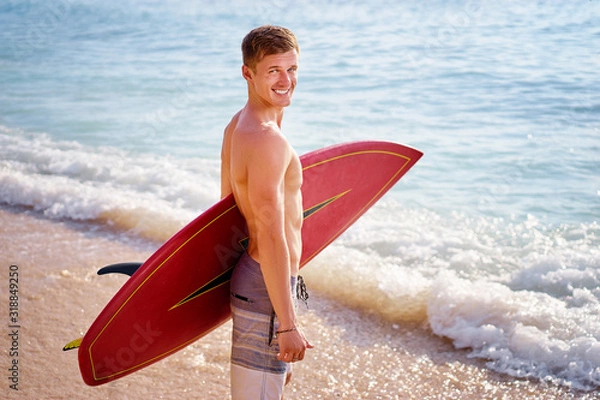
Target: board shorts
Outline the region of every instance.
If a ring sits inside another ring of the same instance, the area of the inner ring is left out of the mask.
[[[250,257],[246,251],[242,256],[234,270],[231,280],[231,297],[230,302],[233,321],[233,326],[231,360],[231,391],[233,400],[244,399],[261,400],[281,398],[287,375],[291,370],[291,364],[278,360],[279,346],[275,333],[278,328],[278,321],[271,303],[260,267],[260,264]],[[292,276],[290,284],[293,300],[297,300],[297,278]]]

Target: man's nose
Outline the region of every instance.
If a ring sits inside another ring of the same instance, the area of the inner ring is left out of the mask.
[[[284,84],[286,87],[289,86],[292,81],[292,78],[288,72],[285,71],[280,74],[279,84]]]

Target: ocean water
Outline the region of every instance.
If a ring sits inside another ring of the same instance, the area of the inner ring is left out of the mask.
[[[232,115],[245,104],[246,88],[240,73],[240,41],[251,28],[266,23],[285,25],[297,34],[301,48],[299,82],[292,105],[285,113],[283,130],[299,153],[341,142],[372,139],[396,141],[422,150],[425,156],[373,209],[304,270],[312,289],[359,311],[377,314],[395,326],[420,322],[496,372],[515,379],[526,378],[590,393],[600,388],[600,77],[600,5],[599,1],[547,2],[433,0],[421,2],[372,1],[361,4],[333,0],[297,2],[283,0],[240,2],[126,0],[116,4],[92,0],[24,1],[8,0],[0,6],[0,205],[20,207],[50,220],[83,222],[159,244],[219,199],[219,153],[222,132]]]

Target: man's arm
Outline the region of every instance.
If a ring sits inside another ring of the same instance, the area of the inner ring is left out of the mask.
[[[248,184],[247,188],[248,200],[254,218],[255,232],[255,242],[258,252],[261,268],[270,298],[280,323],[281,329],[288,329],[295,326],[295,312],[290,293],[290,258],[285,229],[285,194],[284,180],[290,159],[290,153],[288,145],[282,137],[276,134],[266,133],[254,147],[247,164],[248,172]]]
[[[285,176],[291,160],[292,154],[289,145],[278,133],[267,133],[254,147],[248,163],[248,200],[252,209],[256,233],[255,238],[261,269],[270,299],[279,321],[279,331],[296,329],[296,315],[290,287],[291,276],[290,255],[286,236],[285,183]],[[294,330],[279,336],[280,353],[279,358],[284,361],[289,362],[298,359],[303,359],[305,350],[309,344],[299,331]]]

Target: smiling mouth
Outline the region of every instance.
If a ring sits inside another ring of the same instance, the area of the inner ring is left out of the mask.
[[[274,91],[278,94],[283,95],[288,93],[289,91],[289,89],[274,89]]]

